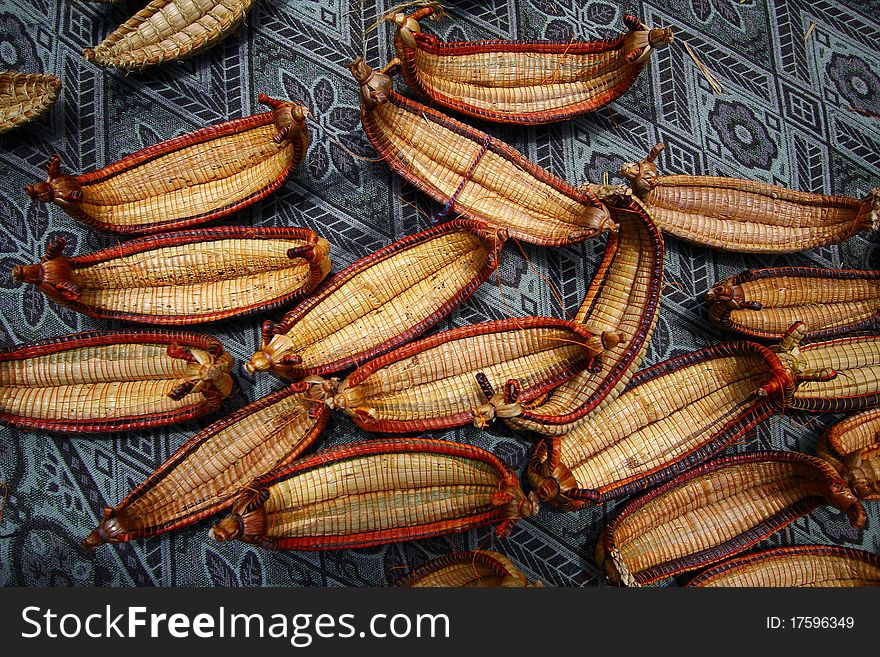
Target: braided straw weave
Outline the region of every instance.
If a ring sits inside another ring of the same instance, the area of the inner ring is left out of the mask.
[[[503,421],[518,429],[554,435],[571,431],[584,418],[614,400],[626,387],[642,360],[658,317],[664,270],[664,244],[659,231],[644,206],[635,199],[628,197],[611,206],[615,220],[621,225],[617,234],[610,236],[603,260],[575,320],[593,333],[615,330],[623,334],[622,342],[606,350],[597,361],[600,370],[581,372],[562,384],[540,403],[528,404],[523,414]]]
[[[217,408],[232,389],[232,380],[229,374],[233,361],[216,339],[198,334],[139,331],[108,333],[97,331],[57,337],[46,341],[18,346],[0,353],[0,421],[26,428],[65,432],[89,432],[118,431],[165,425],[201,416]]]
[[[234,502],[232,513],[213,527],[210,534],[217,540],[239,539],[269,549],[317,550],[355,548],[440,535],[501,522],[496,531],[504,533],[516,519],[536,513],[536,504],[525,497],[513,473],[491,454],[475,447],[446,441],[420,439],[361,442],[332,449],[298,461],[258,480]]]
[[[630,180],[634,191],[645,201],[662,230],[684,240],[712,248],[743,253],[786,253],[842,242],[859,232],[880,228],[880,188],[873,190],[862,200],[841,196],[831,196],[791,190],[761,182],[723,177],[684,175],[658,176],[654,159],[664,146],[659,143],[642,162],[624,164],[620,174]]]
[[[850,412],[880,406],[880,334],[855,337],[843,338],[800,346],[796,368],[807,376],[802,375],[790,406],[795,409],[819,412]]]
[[[817,454],[832,464],[849,484],[858,497],[865,499],[876,500],[880,499],[880,407],[857,413],[848,417],[828,430],[817,445]]]
[[[605,557],[617,549],[625,568],[639,585],[650,584],[677,573],[702,567],[722,560],[747,549],[815,508],[826,504],[847,512],[854,526],[861,526],[866,516],[857,499],[833,469],[822,460],[794,452],[754,452],[711,461],[695,468],[623,506],[608,525],[596,548],[596,559],[611,581],[620,582],[619,573],[612,560]]]
[[[254,0],[152,0],[94,48],[88,48],[83,52],[86,59],[102,66],[131,70],[138,70],[168,61],[180,60],[208,49],[223,39],[236,29],[244,19]]]
[[[308,385],[294,384],[288,388],[266,396],[202,430],[178,448],[166,461],[115,508],[106,508],[99,526],[83,541],[83,545],[92,548],[106,542],[121,542],[161,533],[192,524],[203,518],[228,508],[233,497],[258,477],[289,463],[311,445],[326,425],[330,411],[323,405],[310,402],[304,393]]]
[[[329,373],[358,365],[415,337],[439,321],[476,290],[495,269],[505,236],[502,232],[488,230],[483,223],[469,221],[454,221],[399,240],[356,262],[335,276],[274,326],[269,322],[264,324],[262,346],[245,366],[251,371],[272,371],[290,378]]]
[[[61,82],[56,76],[47,74],[9,72],[0,73],[0,134],[4,133],[31,121],[45,112],[56,102],[61,89]]]
[[[261,101],[272,107],[271,111],[210,126],[143,149],[97,171],[74,176],[62,172],[58,155],[49,160],[47,179],[25,187],[25,191],[35,200],[55,203],[71,216],[97,229],[124,234],[141,234],[188,227],[217,219],[248,206],[277,189],[305,156],[310,138],[305,122],[305,107],[260,95]]]
[[[388,76],[374,72],[360,58],[349,66],[361,87],[361,119],[366,134],[385,162],[408,182],[443,205],[442,215],[451,213],[497,225],[506,230],[511,237],[538,244],[553,246],[580,242],[612,227],[608,209],[590,191],[579,191],[561,179],[531,162],[519,152],[483,133],[396,93]]]
[[[859,550],[821,545],[783,547],[757,552],[726,561],[706,571],[688,583],[688,587],[837,587],[880,586],[880,560],[877,555]]]
[[[501,587],[526,587],[530,585],[525,575],[506,557],[498,552],[481,550],[448,553],[416,568],[395,582],[393,586],[404,587],[435,588],[458,587],[480,588]]]
[[[577,508],[632,494],[663,482],[712,456],[784,406],[783,391],[792,387],[791,378],[778,357],[768,349],[752,343],[734,342],[719,345],[665,361],[637,374],[626,391],[601,409],[590,414],[571,431],[539,444],[529,466],[529,479],[539,498],[566,508]],[[761,390],[771,390],[768,394],[756,395]]]
[[[616,334],[599,336],[591,334],[575,323],[549,318],[528,317],[486,322],[442,332],[396,350],[361,366],[344,381],[330,403],[351,415],[356,423],[367,431],[388,433],[409,432],[446,428],[471,423],[483,428],[493,418],[521,412],[521,405],[546,392],[590,364],[609,342],[616,345]]]
[[[426,17],[437,18],[436,7],[426,7],[409,16],[394,14],[388,16],[398,27],[394,42],[404,77],[411,88],[440,105],[473,117],[506,123],[539,124],[562,120],[600,108],[619,97],[629,88],[648,61],[653,50],[672,41],[672,30],[651,30],[630,14],[623,18],[630,32],[610,40],[589,42],[543,42],[497,41],[443,43],[433,36],[422,33],[418,21]]]
[[[330,271],[329,244],[310,230],[295,228],[261,228],[225,226],[145,237],[92,253],[68,259],[60,255],[64,241],[51,244],[40,263],[13,269],[13,279],[34,284],[54,301],[89,316],[155,324],[192,324],[263,312],[280,306],[311,291]]]
[[[746,271],[718,283],[706,294],[709,318],[719,326],[753,337],[780,340],[792,323],[800,321],[810,328],[805,337],[814,339],[830,337],[861,329],[877,327],[880,316],[880,271],[839,270],[804,267],[782,267]]]

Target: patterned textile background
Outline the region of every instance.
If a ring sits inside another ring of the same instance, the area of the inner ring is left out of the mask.
[[[114,240],[76,223],[57,208],[29,202],[21,186],[43,177],[45,160],[57,151],[66,170],[76,173],[100,168],[137,149],[200,127],[259,111],[258,93],[306,101],[320,124],[306,162],[276,194],[231,218],[228,223],[308,226],[331,240],[334,272],[403,235],[424,229],[438,207],[405,185],[375,156],[359,125],[356,88],[345,65],[363,52],[371,65],[383,65],[393,50],[389,26],[366,30],[391,3],[374,0],[258,0],[240,32],[201,56],[128,75],[89,64],[81,55],[145,3],[129,0],[113,7],[71,0],[0,0],[0,69],[53,72],[63,80],[63,94],[47,116],[0,138],[0,308],[0,342],[6,345],[94,328],[123,328],[121,323],[95,321],[47,302],[33,287],[11,283],[10,266],[37,261],[49,240],[63,234],[74,254],[113,244]],[[810,191],[861,196],[880,182],[880,121],[850,109],[880,115],[880,4],[875,0],[632,0],[623,7],[610,0],[446,1],[451,17],[425,28],[447,39],[541,39],[602,38],[621,32],[624,8],[654,26],[672,26],[677,39],[687,41],[716,75],[724,91],[715,95],[679,42],[657,52],[633,88],[607,110],[564,123],[531,129],[477,124],[571,182],[596,181],[662,140],[669,146],[660,159],[661,172],[718,174],[752,178]],[[592,559],[594,543],[614,505],[563,514],[544,507],[537,516],[518,523],[509,538],[497,539],[487,530],[372,549],[322,553],[268,553],[239,543],[219,544],[207,539],[208,522],[160,537],[83,553],[77,543],[94,527],[104,505],[115,505],[192,433],[219,417],[214,416],[169,429],[70,438],[0,427],[0,478],[9,488],[0,531],[0,581],[5,585],[87,585],[350,586],[383,585],[410,566],[450,551],[491,546],[508,554],[532,577],[552,586],[603,585]],[[726,339],[708,321],[701,297],[714,281],[749,267],[796,265],[880,269],[880,250],[870,237],[859,236],[841,245],[788,256],[744,256],[714,252],[669,238],[662,309],[645,365]],[[515,315],[563,315],[576,312],[603,251],[604,238],[574,247],[553,249],[508,244],[498,273],[438,329]],[[864,530],[851,530],[842,514],[825,507],[773,537],[767,545],[815,542],[858,545],[876,553],[880,544],[880,510],[874,504]],[[794,414],[774,418],[729,451],[778,448],[812,451],[821,432],[841,417]],[[467,428],[438,435],[488,448],[522,472],[531,446],[528,440],[496,424],[486,433]],[[197,327],[218,336],[237,360],[246,360],[258,344],[260,318]],[[223,406],[227,413],[283,386],[277,378],[236,370],[236,390]],[[365,437],[348,419],[337,413],[318,446],[322,448]],[[544,275],[561,291],[561,304],[551,292]]]

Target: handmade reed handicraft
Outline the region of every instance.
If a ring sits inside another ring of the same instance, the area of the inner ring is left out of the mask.
[[[673,39],[671,29],[650,29],[632,15],[624,15],[623,20],[629,32],[611,40],[587,42],[526,42],[522,41],[442,42],[434,36],[422,32],[418,21],[427,18],[437,19],[443,15],[442,7],[436,5],[422,8],[409,15],[394,13],[384,17],[397,25],[394,42],[403,77],[412,89],[440,105],[473,117],[506,123],[539,124],[562,120],[603,107],[623,94],[645,66],[655,48],[669,44]]]
[[[85,48],[84,55],[87,60],[103,66],[131,70],[138,70],[168,61],[181,60],[208,49],[236,30],[247,14],[254,0],[152,0],[94,48]]]
[[[580,242],[614,227],[609,210],[589,188],[576,189],[561,179],[531,162],[516,150],[484,133],[397,94],[386,71],[374,72],[360,57],[348,66],[360,86],[362,123],[366,134],[385,162],[407,182],[444,205],[437,218],[456,215],[496,225],[506,230],[511,237],[538,244],[553,246]]]
[[[323,404],[314,404],[305,394],[308,384],[299,383],[260,399],[202,430],[178,448],[166,461],[115,508],[105,508],[100,524],[83,541],[84,546],[92,548],[107,542],[117,543],[154,535],[193,524],[203,518],[229,508],[234,497],[257,477],[290,463],[314,442],[327,423],[329,411]]]
[[[250,371],[272,371],[289,378],[330,373],[356,366],[417,336],[439,321],[473,293],[495,270],[506,235],[479,222],[453,221],[399,240],[358,261],[334,276],[313,295],[288,314],[276,325],[264,323],[261,347],[245,366]]]
[[[261,95],[259,100],[269,106],[271,111],[210,126],[143,149],[97,171],[74,176],[62,172],[59,157],[53,155],[48,164],[48,179],[24,187],[29,197],[46,203],[53,202],[71,216],[100,230],[129,234],[143,234],[182,228],[214,220],[246,207],[276,190],[305,156],[311,138],[305,122],[306,110],[302,106]]]
[[[524,495],[513,472],[489,452],[467,445],[440,440],[414,439],[361,442],[339,447],[305,458],[254,481],[234,502],[232,513],[214,526],[210,534],[218,541],[237,539],[269,549],[325,550],[355,548],[423,538],[499,523],[496,533],[504,534],[517,519],[534,514],[538,506]]]
[[[339,387],[338,393],[327,402],[352,416],[356,424],[369,432],[404,433],[453,427],[472,423],[481,428],[496,417],[508,417],[528,412],[523,407],[581,370],[593,366],[595,359],[606,349],[617,345],[620,335],[612,331],[597,335],[572,322],[541,317],[527,317],[486,322],[442,332],[403,347],[358,367]]]
[[[541,586],[540,582],[531,585],[525,575],[506,557],[498,552],[483,550],[475,550],[453,553],[439,557],[414,569],[406,575],[394,582],[394,586],[403,587],[473,587],[477,588],[500,587],[518,587]]]
[[[61,82],[56,76],[48,74],[9,72],[2,72],[0,76],[0,134],[4,133],[29,122],[47,111],[56,101],[61,89]]]
[[[758,552],[726,561],[701,574],[688,583],[688,587],[837,587],[880,586],[880,559],[875,555],[860,550],[822,545],[782,547]]]
[[[871,500],[880,500],[880,409],[870,409],[850,416],[831,428],[822,438],[817,447],[817,454],[831,463],[847,482],[858,497]]]
[[[621,174],[631,181],[633,191],[646,202],[655,220],[662,230],[681,239],[707,247],[744,253],[786,253],[842,242],[859,232],[877,229],[880,225],[880,188],[873,189],[862,201],[850,197],[821,195],[791,190],[759,182],[725,177],[682,175],[659,176],[654,161],[664,145],[658,143],[643,162],[623,164]]]
[[[596,545],[596,562],[612,583],[649,584],[681,572],[703,567],[744,551],[819,506],[830,505],[847,514],[854,527],[864,524],[865,515],[859,501],[830,465],[820,459],[795,452],[753,452],[706,462],[621,507]]]
[[[627,390],[614,400],[579,423],[568,433],[546,439],[537,446],[528,468],[529,480],[539,499],[570,510],[630,495],[667,480],[706,460],[784,407],[785,399],[794,389],[792,377],[778,356],[765,347],[747,342],[733,342],[718,345],[668,360],[638,373]]]
[[[830,337],[861,329],[877,329],[880,316],[880,271],[867,271],[813,268],[809,267],[781,267],[768,269],[748,270],[715,284],[706,295],[709,318],[719,326],[756,338],[780,339],[793,322],[800,321],[810,328],[804,337],[814,339]]]
[[[28,429],[64,432],[94,432],[121,431],[160,426],[198,417],[216,409],[231,391],[233,383],[229,374],[233,361],[214,337],[188,333],[143,331],[110,332],[95,331],[63,336],[40,342],[22,345],[0,352],[0,421]]]
[[[612,205],[615,217],[620,223],[619,233],[610,235],[603,260],[574,320],[593,333],[615,330],[622,334],[623,341],[607,350],[596,359],[596,371],[584,370],[556,388],[547,396],[526,405],[528,413],[503,420],[513,428],[545,434],[558,434],[572,431],[577,422],[583,421],[621,393],[641,363],[657,320],[663,281],[664,247],[660,232],[641,203],[628,197]]]
[[[329,244],[310,230],[298,228],[238,227],[225,226],[144,237],[85,255],[69,258],[62,255],[64,240],[52,241],[40,263],[12,268],[13,279],[33,284],[55,302],[92,317],[165,325],[193,324],[264,312],[283,305],[311,291],[330,271]]]

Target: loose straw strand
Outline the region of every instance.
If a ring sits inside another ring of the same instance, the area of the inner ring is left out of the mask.
[[[809,40],[817,26],[817,22],[813,21],[807,29],[804,35],[803,39],[805,44]]]
[[[435,0],[412,0],[409,2],[404,2],[393,6],[388,9],[373,23],[365,30],[365,35],[378,28],[381,23],[390,20],[391,16],[409,7],[433,7],[439,11],[439,13],[444,14],[445,10],[441,4]],[[433,21],[438,18],[432,17]]]
[[[722,88],[716,77],[714,75],[704,63],[699,59],[694,51],[686,41],[679,39],[699,70],[717,95],[722,93]]]

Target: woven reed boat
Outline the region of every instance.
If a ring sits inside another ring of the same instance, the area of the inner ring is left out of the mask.
[[[726,561],[704,572],[688,583],[688,587],[835,587],[880,586],[880,559],[875,555],[864,551],[841,547],[821,545],[807,545],[776,548],[750,554]]]
[[[0,134],[4,133],[27,123],[46,112],[57,101],[61,88],[61,80],[55,76],[50,74],[12,72],[1,72],[0,77]]]
[[[441,6],[422,7],[412,14],[394,13],[385,16],[397,25],[394,43],[402,74],[410,88],[439,105],[479,119],[516,124],[541,124],[566,119],[601,108],[619,97],[629,88],[646,65],[654,49],[672,43],[672,29],[650,29],[635,17],[627,14],[622,18],[629,32],[609,40],[599,41],[540,42],[512,41],[443,42],[434,36],[422,32],[419,21],[429,17],[435,20],[445,15]]]
[[[826,432],[821,439],[817,447],[817,454],[832,464],[859,498],[871,500],[880,500],[880,409],[875,408],[849,416]]]
[[[405,98],[394,91],[386,69],[376,73],[360,58],[348,65],[360,87],[362,124],[366,134],[385,162],[406,181],[444,206],[436,218],[454,214],[501,227],[513,238],[542,245],[555,246],[583,241],[615,227],[609,209],[589,188],[576,189],[560,178],[531,162],[519,152],[487,134],[454,120],[435,110]]]
[[[0,421],[27,429],[69,433],[121,431],[161,426],[199,417],[220,407],[222,401],[231,391],[233,383],[230,374],[233,361],[216,338],[192,333],[144,331],[111,332],[94,331],[62,336],[43,341],[21,345],[0,352]]]
[[[271,111],[229,121],[197,130],[143,149],[99,170],[75,176],[63,172],[57,154],[48,161],[48,178],[25,187],[26,193],[35,200],[56,204],[70,216],[100,230],[124,234],[144,234],[187,227],[212,221],[247,207],[276,190],[303,160],[311,138],[305,122],[307,110],[300,105],[260,95],[259,100],[270,107]]]
[[[181,60],[199,53],[213,46],[235,31],[245,18],[255,0],[152,0],[95,47],[85,49],[84,56],[89,61],[102,66],[131,70],[139,70],[165,62]]]
[[[497,552],[484,550],[475,550],[453,553],[436,558],[414,569],[393,584],[398,587],[429,587],[436,588],[457,587],[477,588],[542,586],[540,582],[531,585],[526,576],[505,556]]]
[[[667,360],[637,374],[626,391],[563,435],[545,438],[537,447],[528,467],[529,482],[539,499],[570,510],[636,493],[665,481],[708,459],[784,407],[786,397],[795,386],[790,373],[776,354],[758,344],[733,341]]]
[[[714,460],[700,465],[620,507],[596,545],[596,562],[612,583],[631,585],[651,584],[678,573],[705,567],[746,550],[819,506],[829,505],[847,514],[853,527],[861,527],[865,520],[865,513],[856,497],[832,467],[822,460],[795,452],[755,452]]]
[[[843,242],[858,233],[880,228],[880,188],[875,188],[862,200],[844,196],[832,196],[796,191],[755,181],[715,176],[678,175],[659,176],[654,161],[665,145],[659,143],[642,162],[624,164],[620,173],[630,181],[634,193],[644,200],[657,223],[663,231],[683,240],[711,248],[744,253],[787,253]]]
[[[164,325],[192,324],[250,315],[274,309],[308,293],[330,272],[329,244],[309,229],[223,226],[144,237],[88,254],[70,258],[61,255],[65,245],[64,239],[51,242],[39,263],[13,267],[12,279],[36,285],[52,301],[92,317]]]
[[[495,270],[506,235],[479,222],[458,220],[403,238],[356,262],[333,277],[275,325],[264,322],[261,347],[245,366],[250,371],[271,371],[288,378],[327,374],[359,365],[414,338],[438,322],[472,294]]]
[[[504,419],[512,428],[553,435],[572,431],[576,425],[614,400],[626,387],[642,360],[657,321],[663,283],[664,247],[662,236],[642,203],[631,197],[623,197],[610,205],[620,226],[618,233],[610,235],[603,259],[574,321],[596,334],[613,329],[622,333],[624,341],[606,350],[597,360],[597,371],[585,370],[558,386],[548,395],[525,405],[528,413]]]
[[[804,267],[781,267],[746,271],[715,284],[706,295],[709,318],[719,326],[755,338],[780,339],[793,322],[800,321],[809,327],[806,338],[819,339],[848,333],[855,330],[880,328],[880,271],[839,270]]]
[[[308,384],[298,383],[264,397],[200,431],[176,450],[159,468],[137,487],[115,508],[106,507],[99,525],[83,541],[84,547],[93,548],[106,542],[117,543],[155,535],[190,525],[208,516],[230,508],[234,497],[257,477],[290,463],[315,441],[326,425],[330,413],[325,405],[313,403],[306,394]]]
[[[528,413],[522,407],[536,397],[543,395],[579,371],[592,366],[594,359],[606,349],[615,346],[621,337],[616,332],[592,334],[577,323],[542,317],[526,317],[491,321],[441,332],[398,349],[362,365],[346,378],[328,403],[345,411],[364,430],[382,433],[410,433],[473,424],[483,429],[493,418]]]
[[[492,454],[475,447],[447,441],[420,439],[367,441],[338,447],[300,460],[254,481],[234,502],[232,513],[213,526],[210,536],[219,541],[238,539],[268,549],[324,550],[357,548],[429,537],[499,523],[495,533],[504,534],[517,519],[534,514],[538,505],[522,493],[515,474]]]

